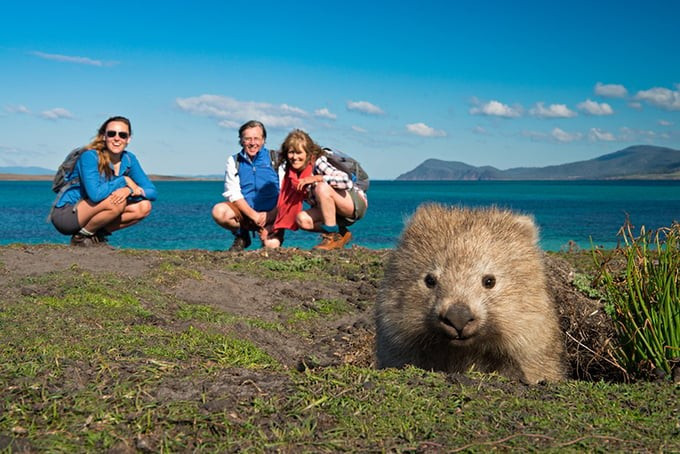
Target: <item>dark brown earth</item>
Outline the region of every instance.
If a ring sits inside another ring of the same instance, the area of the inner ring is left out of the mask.
[[[182,277],[159,281],[159,289],[180,301],[212,306],[230,314],[274,322],[279,321],[283,315],[276,308],[291,301],[298,301],[305,305],[321,299],[346,301],[351,311],[339,318],[326,319],[322,317],[305,327],[305,334],[257,329],[238,323],[234,330],[240,338],[249,340],[289,368],[298,368],[333,365],[347,363],[362,366],[374,366],[373,345],[374,330],[372,309],[382,274],[382,264],[389,251],[371,251],[357,247],[335,252],[322,254],[296,249],[284,249],[267,252],[260,250],[239,253],[199,251],[132,251],[101,247],[91,248],[16,245],[0,248],[0,297],[7,301],[28,294],[49,294],[51,289],[24,283],[23,278],[71,268],[89,271],[94,274],[113,272],[127,277],[158,273],[159,265],[164,262],[199,273],[202,278]],[[611,357],[612,326],[599,301],[585,297],[573,284],[575,269],[565,258],[574,258],[568,252],[560,255],[545,255],[550,290],[555,301],[565,335],[565,342],[572,378],[589,380],[619,380],[624,378]],[[281,280],[269,278],[257,272],[250,272],[238,266],[273,260],[285,262],[299,255],[321,257],[325,269],[341,278],[331,284],[326,280]],[[358,267],[345,267],[346,263],[360,264]]]

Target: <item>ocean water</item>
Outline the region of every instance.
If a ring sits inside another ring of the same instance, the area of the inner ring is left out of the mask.
[[[655,229],[680,220],[680,181],[613,181],[519,182],[515,181],[435,182],[373,181],[368,193],[369,207],[366,216],[352,228],[353,244],[373,249],[393,248],[406,220],[421,203],[428,201],[473,207],[494,205],[534,216],[541,233],[541,248],[558,251],[572,241],[582,248],[589,248],[591,243],[607,248],[616,247],[617,232],[628,215],[636,229],[643,225],[648,229]],[[224,250],[231,245],[232,235],[212,222],[211,207],[221,200],[222,181],[182,181],[178,182],[156,182],[160,194],[149,217],[137,225],[115,233],[111,238],[111,245],[124,248]],[[47,181],[0,181],[0,203],[4,208],[4,215],[0,219],[0,244],[23,243],[68,243],[69,238],[59,233],[45,220],[54,197]],[[315,233],[287,231],[284,246],[310,248],[320,240]],[[259,240],[254,240],[252,248],[259,248]]]

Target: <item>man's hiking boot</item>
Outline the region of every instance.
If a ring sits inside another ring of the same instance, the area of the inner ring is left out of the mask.
[[[249,235],[249,232],[245,232],[244,234],[240,234],[236,235],[234,241],[229,249],[230,252],[238,252],[242,251],[247,248],[251,245],[252,241]]]
[[[319,250],[330,250],[341,249],[351,240],[352,236],[351,232],[346,230],[344,234],[338,233],[326,233],[322,234],[322,241],[312,249]]]
[[[77,234],[72,235],[70,243],[72,246],[81,247],[87,247],[98,246],[99,242],[98,238],[94,235],[84,235],[79,233],[75,233]]]

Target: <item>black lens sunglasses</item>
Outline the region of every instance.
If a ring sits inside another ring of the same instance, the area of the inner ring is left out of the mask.
[[[110,130],[106,132],[106,136],[109,138],[114,138],[117,133],[119,137],[124,140],[128,138],[130,133],[126,132],[122,132]]]

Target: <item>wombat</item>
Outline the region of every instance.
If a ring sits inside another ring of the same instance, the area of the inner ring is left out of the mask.
[[[378,367],[401,367],[409,364],[426,369],[450,372],[464,372],[472,368],[484,372],[494,372],[532,384],[543,381],[558,381],[564,378],[563,341],[554,306],[547,292],[541,251],[538,247],[538,230],[531,217],[496,208],[472,209],[426,204],[418,208],[406,226],[397,246],[386,262],[383,282],[379,291],[375,314],[377,331],[376,350]]]

